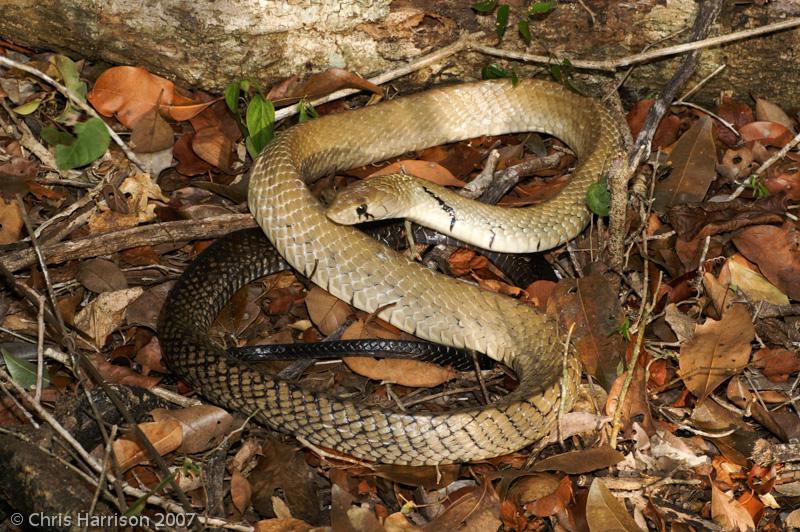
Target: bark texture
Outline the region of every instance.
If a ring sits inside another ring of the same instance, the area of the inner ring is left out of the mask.
[[[256,79],[267,85],[291,74],[303,75],[333,67],[345,67],[366,76],[388,69],[453,42],[463,32],[485,30],[487,43],[494,39],[494,16],[480,16],[468,7],[474,2],[463,0],[207,0],[143,0],[135,3],[122,0],[0,0],[0,36],[17,44],[121,64],[139,65],[191,86],[217,91],[236,78]],[[511,7],[510,27],[501,47],[560,58],[609,59],[633,54],[690,25],[697,9],[696,0],[583,0],[594,13],[594,19],[579,2],[561,1],[553,12],[530,20],[534,42],[527,47],[517,35],[516,25],[529,1],[507,0]],[[723,62],[729,66],[698,95],[696,101],[708,102],[724,90],[732,90],[741,97],[757,93],[792,109],[800,97],[800,86],[795,82],[800,51],[800,31],[795,29],[703,51],[695,80],[699,80]],[[761,7],[760,2],[731,3],[721,15],[713,33],[717,35],[759,26],[800,14],[800,0],[774,0]],[[514,64],[473,53],[464,53],[408,78],[400,84],[418,85],[441,80],[473,79],[479,76],[480,67],[492,61],[508,67]],[[676,60],[661,60],[636,67],[625,86],[641,96],[658,89],[675,69]],[[543,70],[541,65],[516,65],[520,76]],[[683,42],[685,32],[657,46]]]

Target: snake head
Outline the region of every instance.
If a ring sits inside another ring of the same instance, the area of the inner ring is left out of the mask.
[[[407,178],[404,174],[394,174],[385,176],[377,176],[355,183],[340,191],[326,211],[327,217],[338,224],[351,225],[369,221],[405,217],[407,203],[405,199],[406,193],[403,186],[399,186],[398,177]]]

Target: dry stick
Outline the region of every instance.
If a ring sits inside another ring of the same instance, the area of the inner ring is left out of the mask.
[[[257,226],[251,214],[230,214],[211,217],[200,220],[185,220],[146,225],[88,237],[72,241],[42,246],[42,250],[47,262],[51,264],[72,260],[111,254],[124,249],[141,246],[219,237],[236,230]],[[0,263],[12,272],[31,266],[36,262],[36,254],[30,250],[9,253],[0,258]]]
[[[622,58],[609,60],[586,60],[567,58],[573,67],[580,69],[613,72],[620,68],[682,53],[706,48],[793,28],[800,26],[800,17],[795,17],[776,23],[770,24],[756,28],[732,33],[720,36],[663,48],[655,50],[627,56]],[[479,44],[473,44],[470,49],[492,56],[500,57],[528,62],[549,64],[553,61],[552,57],[509,51]]]
[[[99,114],[78,95],[70,89],[46,74],[34,68],[0,55],[0,65],[24,71],[42,80],[56,88],[59,92],[70,100],[75,105],[91,116],[102,121],[112,139],[118,144],[125,154],[127,158],[137,166],[141,171],[146,171],[146,167],[136,156],[114,130],[101,118]]]
[[[43,357],[44,331],[45,328],[44,323],[44,310],[45,298],[39,295],[39,306],[37,316],[37,362],[35,388],[34,399],[37,403],[41,401],[41,394],[43,377],[44,363]]]
[[[417,59],[397,68],[366,80],[376,85],[380,85],[419,70],[429,65],[442,60],[470,47],[470,41],[482,35],[482,32],[476,32],[462,37],[452,44]],[[309,102],[311,106],[316,106],[361,92],[361,89],[343,89]],[[289,106],[275,112],[275,121],[297,114],[298,110],[297,106]]]

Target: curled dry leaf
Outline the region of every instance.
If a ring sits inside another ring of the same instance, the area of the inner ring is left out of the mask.
[[[425,532],[436,532],[444,530],[472,530],[476,531],[489,530],[497,530],[502,523],[500,519],[500,502],[498,497],[491,485],[489,483],[459,491],[464,494],[456,500],[440,515],[424,527]]]
[[[736,246],[747,259],[757,264],[759,268],[766,278],[792,299],[800,301],[800,233],[792,222],[788,222],[780,227],[765,225],[753,226],[741,230],[734,236],[733,241]]]
[[[162,421],[160,422],[140,423],[139,427],[159,454],[163,456],[179,448],[183,438],[181,426],[177,421]],[[148,455],[131,436],[123,436],[112,443],[112,448],[121,470],[125,471],[134,466],[148,461]]]
[[[566,508],[572,498],[573,491],[571,482],[568,476],[559,477],[548,473],[535,473],[526,475],[514,482],[508,493],[508,498],[525,507],[526,511],[539,517],[545,517],[556,514]]]
[[[175,421],[181,424],[184,437],[179,451],[188,454],[192,454],[205,451],[218,445],[227,434],[233,422],[233,417],[224,410],[218,407],[210,405],[200,405],[177,410],[156,409],[150,412],[155,421]]]
[[[128,367],[112,364],[106,360],[102,354],[97,353],[90,356],[89,359],[101,375],[109,382],[119,384],[136,386],[144,388],[151,388],[159,384],[160,378],[151,376],[146,376],[133,370]]]
[[[748,142],[757,141],[765,146],[772,146],[781,148],[791,141],[794,136],[792,132],[785,126],[779,123],[762,121],[748,123],[739,130],[744,142]]]
[[[110,334],[123,323],[125,310],[129,304],[143,293],[143,287],[135,287],[118,291],[101,293],[75,316],[75,326],[94,340],[96,347],[102,348]]]
[[[342,68],[332,68],[323,72],[312,75],[305,81],[292,88],[282,95],[273,93],[280,98],[275,101],[275,105],[289,105],[303,99],[312,100],[344,88],[353,88],[366,90],[380,96],[384,93],[380,87]]]
[[[680,375],[686,386],[699,400],[703,400],[723,382],[743,369],[748,363],[751,351],[750,344],[756,335],[749,312],[745,305],[735,304],[725,311],[721,320],[707,319],[705,323],[696,326],[694,336],[680,348]]]
[[[764,348],[759,350],[754,354],[753,361],[754,366],[762,371],[767,378],[774,382],[786,382],[791,374],[800,370],[800,356],[793,352],[783,348],[772,349]]]
[[[402,160],[390,164],[371,174],[367,178],[399,173],[403,173],[423,179],[442,186],[453,186],[462,187],[466,184],[457,178],[448,170],[436,162],[417,160]]]
[[[134,227],[142,223],[152,221],[156,218],[155,209],[156,205],[150,201],[155,200],[166,203],[170,200],[164,195],[159,187],[148,174],[138,172],[125,179],[119,188],[119,192],[125,196],[127,212],[120,212],[113,210],[104,203],[98,204],[100,212],[91,217],[88,223],[91,233],[98,233]]]
[[[629,532],[641,532],[640,528],[629,514],[622,502],[613,495],[600,478],[595,478],[590,487],[586,505],[586,522],[591,532],[608,532],[609,530]]]
[[[239,514],[243,514],[250,504],[252,493],[252,488],[249,482],[241,473],[238,469],[234,469],[231,474],[230,494],[232,503]]]
[[[115,115],[119,122],[131,129],[137,121],[157,105],[166,106],[173,104],[174,94],[174,86],[172,82],[150,73],[145,68],[126,66],[118,66],[108,69],[99,76],[93,88],[87,95],[87,99],[101,115],[108,116]]]
[[[756,114],[756,119],[759,121],[774,122],[782,125],[788,129],[792,129],[794,126],[794,121],[777,105],[763,98],[756,98],[755,110]]]

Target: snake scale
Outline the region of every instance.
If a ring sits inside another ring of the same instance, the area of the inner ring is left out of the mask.
[[[322,204],[308,191],[307,184],[329,173],[366,164],[414,150],[483,135],[538,131],[559,137],[574,150],[580,161],[566,187],[551,201],[526,209],[541,250],[561,244],[576,236],[590,220],[584,199],[588,187],[611,170],[622,150],[621,124],[595,100],[579,96],[553,83],[535,80],[497,80],[441,87],[351,111],[326,116],[294,126],[276,137],[253,164],[248,200],[250,209],[280,256],[262,239],[251,237],[223,238],[192,263],[167,298],[158,329],[165,363],[210,401],[251,415],[271,428],[303,438],[313,444],[379,463],[427,465],[472,461],[514,452],[549,433],[561,406],[571,407],[580,378],[580,365],[571,347],[567,355],[556,323],[530,306],[424,268],[356,230],[329,220]],[[286,268],[286,263],[335,296],[410,333],[433,342],[476,350],[514,369],[520,383],[515,390],[491,404],[445,412],[408,413],[362,404],[306,390],[293,383],[276,380],[231,357],[208,339],[207,331],[224,302],[241,286],[266,273]]]

